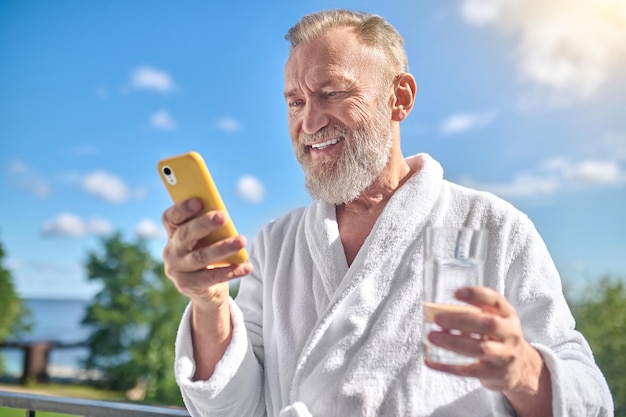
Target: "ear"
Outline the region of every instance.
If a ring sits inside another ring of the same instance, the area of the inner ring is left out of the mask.
[[[405,119],[410,113],[413,107],[417,90],[417,85],[414,77],[409,73],[401,73],[396,77],[392,94],[392,120],[399,122]]]

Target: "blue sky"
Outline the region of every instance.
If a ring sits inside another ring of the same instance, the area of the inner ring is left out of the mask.
[[[626,3],[619,0],[479,0],[437,1],[391,0],[232,2],[138,0],[97,2],[59,1],[0,2],[0,196],[0,239],[7,252],[6,267],[11,268],[18,291],[25,297],[88,297],[97,289],[87,283],[82,265],[88,252],[99,249],[99,237],[120,229],[129,240],[139,234],[150,239],[150,247],[158,257],[165,243],[160,224],[161,213],[170,203],[155,169],[158,159],[194,149],[203,155],[240,232],[251,238],[265,222],[309,201],[287,132],[282,73],[288,47],[283,34],[304,14],[326,8],[342,7],[382,14],[404,35],[411,69],[419,88],[415,110],[402,126],[404,154],[428,152],[443,164],[447,179],[499,194],[528,214],[544,238],[566,283],[580,286],[605,274],[626,275]]]

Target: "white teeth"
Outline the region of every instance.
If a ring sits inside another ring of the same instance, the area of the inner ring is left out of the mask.
[[[337,143],[342,139],[340,138],[334,138],[323,142],[311,145],[312,148],[320,150]]]

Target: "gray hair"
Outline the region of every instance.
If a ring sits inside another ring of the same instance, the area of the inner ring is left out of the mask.
[[[306,15],[295,25],[290,29],[285,37],[290,43],[290,52],[299,44],[309,42],[322,36],[329,30],[344,27],[353,28],[359,40],[365,45],[383,51],[389,60],[391,65],[390,71],[394,76],[399,73],[408,71],[408,59],[404,47],[404,40],[395,28],[383,18],[377,15],[341,9],[332,9]]]

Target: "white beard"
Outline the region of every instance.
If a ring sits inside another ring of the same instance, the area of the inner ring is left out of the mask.
[[[385,107],[379,109],[378,113],[372,118],[370,126],[362,124],[351,130],[344,126],[328,126],[312,135],[301,134],[298,141],[294,142],[296,157],[303,169],[305,176],[305,187],[313,198],[332,204],[343,204],[354,200],[377,179],[389,161],[393,144],[392,130],[390,124],[389,110]],[[320,161],[311,161],[303,144],[329,137],[343,137],[342,150],[339,158],[326,158]]]

